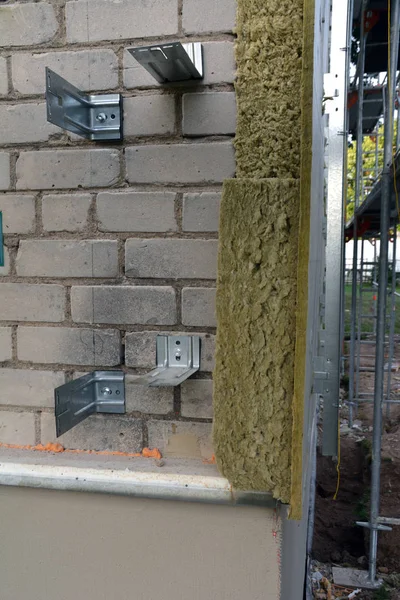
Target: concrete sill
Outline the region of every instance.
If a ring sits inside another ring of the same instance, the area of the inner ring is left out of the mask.
[[[163,460],[163,466],[158,466],[154,459],[99,456],[93,455],[56,454],[23,450],[0,449],[0,485],[114,494],[145,498],[186,501],[230,505],[244,505],[275,506],[276,502],[268,492],[241,491],[234,490],[228,481],[219,474],[215,465],[204,464],[200,461],[168,458]]]

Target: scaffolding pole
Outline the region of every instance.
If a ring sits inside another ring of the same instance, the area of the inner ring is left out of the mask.
[[[396,218],[393,226],[394,234],[393,240],[392,273],[391,289],[390,310],[390,320],[389,343],[389,350],[387,368],[387,383],[386,390],[387,388],[386,396],[389,401],[391,396],[391,377],[394,354],[394,344],[395,322],[396,296],[396,260],[397,238],[397,220]],[[386,417],[390,419],[391,407],[389,402],[388,402],[386,406]]]
[[[371,502],[369,526],[370,530],[369,569],[368,577],[371,583],[376,584],[376,566],[378,530],[386,526],[379,524],[380,492],[381,453],[382,420],[384,387],[384,353],[386,322],[386,301],[388,273],[388,241],[390,222],[390,198],[391,192],[390,167],[393,151],[393,140],[394,98],[395,92],[399,37],[399,14],[400,0],[392,0],[391,21],[391,29],[390,60],[388,60],[388,90],[384,124],[384,161],[382,177],[381,208],[381,234],[379,264],[376,353],[375,372],[372,463],[371,468]]]
[[[349,427],[353,427],[353,412],[355,393],[355,383],[354,379],[355,363],[356,337],[357,307],[357,284],[358,252],[357,209],[361,203],[360,201],[362,186],[362,176],[363,124],[364,77],[365,61],[366,40],[364,16],[367,0],[363,0],[361,15],[360,48],[360,52],[357,63],[358,81],[357,141],[356,152],[356,171],[354,212],[353,227],[353,260],[352,279],[351,312],[352,318],[351,322],[350,341],[349,389],[348,401],[349,409]]]

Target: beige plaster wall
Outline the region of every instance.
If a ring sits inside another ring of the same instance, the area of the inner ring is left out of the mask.
[[[0,486],[0,596],[1,600],[273,600],[279,599],[280,521],[273,510],[256,507],[235,507],[138,499],[106,495],[51,491]]]

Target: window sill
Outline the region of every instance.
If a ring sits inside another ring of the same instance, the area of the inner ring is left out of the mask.
[[[92,492],[131,496],[135,497],[232,505],[246,505],[275,506],[276,502],[268,492],[241,491],[234,490],[228,481],[219,474],[216,465],[193,459],[162,459],[162,463],[148,458],[128,458],[124,457],[69,454],[71,455],[36,452],[26,450],[0,449],[0,485],[27,487],[71,491]]]

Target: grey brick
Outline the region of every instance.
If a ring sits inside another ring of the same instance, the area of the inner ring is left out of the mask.
[[[88,150],[42,150],[22,152],[17,161],[17,189],[61,189],[82,187],[86,188],[107,186],[112,185],[118,180],[120,168],[119,163],[119,154],[117,150],[105,149],[92,149]]]
[[[43,2],[35,3],[18,3],[0,6],[0,38],[2,47],[24,46],[40,44],[51,40],[57,31],[58,27],[53,7],[49,3]]]
[[[12,331],[11,327],[0,327],[0,361],[3,362],[9,360],[11,360],[12,356]]]
[[[0,286],[0,305],[2,306],[0,318],[5,321],[31,321],[60,322],[64,320],[65,310],[65,291],[64,287],[59,285],[8,283],[2,283]]]
[[[20,326],[17,331],[18,359],[25,361],[47,364],[55,364],[59,363],[75,365],[115,366],[120,364],[120,335],[118,331],[109,329],[98,329],[51,327],[28,327]]]
[[[221,83],[233,83],[235,76],[234,43],[227,41],[219,42],[207,42],[203,43],[203,59],[204,77],[201,83],[207,85]],[[157,82],[132,56],[126,49],[124,52],[124,83],[126,88],[130,89],[144,87],[161,87],[162,85]],[[187,87],[187,82],[182,82],[182,87]]]
[[[201,350],[200,371],[208,372],[212,372],[214,368],[215,364],[214,356],[215,354],[215,336],[208,334],[200,334],[201,340]]]
[[[17,274],[21,276],[56,277],[115,277],[118,273],[118,256],[117,241],[105,240],[24,240],[20,242],[17,258]]]
[[[29,233],[33,232],[35,225],[35,197],[31,195],[5,194],[0,194],[0,209],[3,213],[3,230],[5,234],[24,233]]]
[[[183,199],[183,230],[195,232],[214,232],[218,231],[221,194],[212,192],[200,192],[198,193],[184,194]]]
[[[138,286],[81,286],[72,288],[71,296],[72,312],[72,317],[75,322],[86,323],[131,324],[144,324],[171,325],[176,323],[176,301],[174,289],[170,287]]]
[[[137,332],[127,333],[125,339],[125,362],[127,366],[137,368],[143,368],[147,369],[154,368],[156,363],[156,338],[158,334],[183,335],[188,335],[181,332],[167,332],[145,331],[143,332]],[[214,365],[215,336],[208,334],[195,334],[201,338],[201,350],[200,371],[205,372],[213,371]]]
[[[91,50],[51,52],[39,53],[20,53],[12,56],[12,77],[14,89],[21,94],[41,94],[45,92],[45,67],[49,67],[81,90],[96,92],[100,90],[113,89],[118,86],[118,58],[112,50],[104,49]]]
[[[173,388],[155,388],[139,385],[133,383],[137,376],[127,375],[125,379],[126,409],[127,413],[138,411],[146,414],[168,414],[173,410],[174,400],[174,395]]]
[[[203,81],[205,85],[220,83],[233,83],[236,75],[236,68],[234,52],[234,46],[233,42],[225,41],[219,42],[207,42],[203,44],[203,55],[205,74]]]
[[[7,69],[7,62],[5,58],[1,57],[0,58],[0,95],[7,95],[9,90],[8,76]]]
[[[183,28],[186,33],[221,32],[228,32],[232,31],[235,25],[236,5],[236,0],[202,0],[183,0]]]
[[[54,407],[54,389],[65,382],[65,376],[63,372],[40,371],[28,369],[8,369],[2,368],[0,371],[0,405],[7,405],[37,407]]]
[[[130,277],[186,279],[214,279],[216,275],[218,241],[214,240],[157,239],[127,239],[126,244],[126,275]]]
[[[1,411],[0,416],[0,443],[24,445],[35,445],[35,432],[34,413],[20,413],[4,411]]]
[[[223,134],[234,134],[236,127],[236,100],[234,92],[211,92],[209,93],[191,93],[183,95],[183,134],[189,136],[199,136]]]
[[[72,42],[91,42],[105,40],[114,40],[140,38],[176,34],[178,30],[178,0],[172,0],[148,0],[144,2],[132,2],[132,0],[120,0],[116,2],[112,0],[79,0],[66,2],[67,41]]]
[[[104,231],[160,232],[177,231],[177,226],[174,210],[174,205],[176,194],[169,192],[138,192],[137,191],[102,192],[97,195],[97,215],[99,222],[99,230]]]
[[[215,307],[216,288],[197,288],[184,288],[182,291],[182,323],[187,326],[210,327],[217,327]]]
[[[4,247],[3,246],[4,256],[4,266],[0,268],[0,277],[8,275],[10,272],[10,257],[8,248]]]
[[[139,96],[124,99],[124,134],[127,136],[145,136],[170,134],[175,132],[175,99],[173,95],[167,94],[151,95]]]
[[[46,107],[44,103],[27,103],[15,105],[0,105],[0,121],[3,125],[0,129],[0,144],[17,144],[43,141],[47,141],[51,135],[60,132],[59,128],[47,122],[46,115]]]
[[[155,421],[148,421],[148,431],[149,447],[157,447],[161,452],[163,456],[181,458],[197,458],[210,459],[213,453],[212,442],[212,423],[206,423],[177,422],[165,421]]]
[[[212,398],[213,388],[213,384],[212,380],[201,380],[189,379],[182,384],[181,389],[181,413],[183,417],[200,418],[213,418],[213,403]]]
[[[0,152],[0,190],[8,190],[10,187],[10,158],[9,154],[4,152]]]
[[[190,144],[147,145],[128,147],[126,151],[127,175],[129,182],[134,183],[221,183],[224,179],[233,177],[235,170],[235,163],[233,145],[229,142],[210,142],[212,143]]]
[[[44,444],[51,442],[56,442],[62,444],[65,448],[104,451],[119,451],[131,453],[136,453],[141,451],[143,446],[142,433],[142,422],[140,419],[115,416],[116,415],[92,415],[69,431],[56,439],[55,424],[54,415],[42,413],[41,417],[41,442]]]
[[[49,231],[81,231],[87,226],[88,214],[91,202],[91,196],[88,194],[62,194],[60,195],[48,195],[43,197],[42,204],[42,217],[44,230]]]

